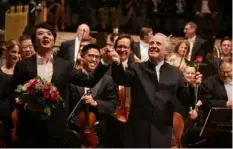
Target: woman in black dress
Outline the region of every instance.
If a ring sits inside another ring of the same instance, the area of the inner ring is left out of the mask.
[[[1,136],[5,143],[7,147],[11,147],[12,144],[11,139],[11,130],[13,125],[11,117],[11,115],[13,108],[12,103],[9,97],[10,84],[14,70],[15,65],[20,59],[21,47],[19,43],[15,40],[11,40],[7,43],[5,51],[5,56],[4,54],[5,59],[4,63],[0,70],[0,120],[3,124],[4,130]]]

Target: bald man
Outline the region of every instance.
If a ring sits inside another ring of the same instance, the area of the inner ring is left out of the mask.
[[[79,52],[80,48],[80,44],[83,37],[88,37],[90,34],[90,27],[86,24],[82,24],[78,26],[76,33],[76,38],[72,40],[64,41],[61,45],[60,50],[59,50],[57,55],[62,58],[71,62],[74,63],[78,57],[78,53],[81,53]]]
[[[131,105],[129,113],[128,121],[125,123],[123,131],[123,147],[130,148],[169,148],[172,136],[173,124],[173,113],[176,100],[183,102],[185,105],[190,101],[186,100],[189,99],[193,92],[186,87],[184,80],[183,74],[177,69],[164,61],[165,57],[170,46],[169,38],[165,34],[158,33],[150,38],[148,52],[149,60],[145,62],[129,65],[128,69],[124,70],[120,57],[115,50],[109,50],[106,55],[105,50],[102,55],[102,59],[105,63],[112,64],[112,75],[115,82],[120,85],[131,87]],[[195,83],[200,84],[201,82],[201,76],[199,72],[197,72],[197,78]],[[130,47],[118,45],[119,51]]]

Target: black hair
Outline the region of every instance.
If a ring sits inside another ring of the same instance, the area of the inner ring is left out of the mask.
[[[19,37],[19,42],[21,43],[23,41],[27,40],[31,40],[31,36],[30,36],[26,34],[22,35]]]
[[[52,34],[54,38],[54,43],[56,39],[56,37],[57,35],[54,27],[49,24],[45,22],[42,23],[37,25],[36,26],[31,36],[31,39],[34,47],[37,47],[35,46],[36,34],[36,30],[39,28],[41,28],[49,30]]]
[[[99,46],[98,46],[94,44],[90,44],[86,45],[83,47],[80,55],[83,57],[88,51],[88,50],[93,49],[97,49],[100,53],[100,49]]]

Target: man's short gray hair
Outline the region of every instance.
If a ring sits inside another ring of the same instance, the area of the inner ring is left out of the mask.
[[[162,33],[157,33],[153,36],[159,36],[163,37],[164,41],[164,42],[166,49],[170,49],[171,45],[170,39],[171,35],[169,37]]]

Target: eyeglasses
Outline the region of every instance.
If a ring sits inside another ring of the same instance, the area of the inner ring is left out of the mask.
[[[120,49],[129,49],[130,47],[123,45],[119,45],[115,48]]]
[[[231,75],[232,73],[232,71],[225,71],[219,70],[220,74],[223,75]]]
[[[86,55],[89,56],[87,57],[93,59],[94,58],[98,60],[100,59],[100,56],[90,54]]]
[[[33,45],[25,45],[21,47],[24,49],[28,48],[32,49],[33,47]]]

